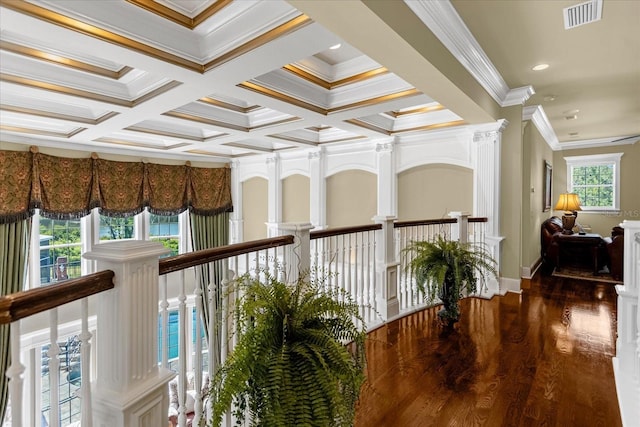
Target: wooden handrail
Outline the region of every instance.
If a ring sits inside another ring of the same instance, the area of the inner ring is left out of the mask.
[[[457,218],[441,218],[439,219],[431,219],[408,221],[402,221],[394,222],[394,228],[400,228],[414,226],[432,225],[447,224],[452,224],[457,222]]]
[[[314,231],[310,232],[310,239],[316,239],[334,236],[338,235],[349,234],[359,232],[375,231],[376,230],[382,229],[382,224],[368,224],[370,225],[354,226],[343,227]]]
[[[114,288],[114,271],[106,270],[62,282],[57,284],[32,289],[11,294],[0,297],[0,324],[7,324],[56,307]]]
[[[294,241],[294,236],[288,235],[271,238],[257,240],[201,250],[162,259],[159,262],[159,274],[162,275],[199,265],[232,257],[261,250],[292,244]]]
[[[468,220],[468,222],[473,223],[484,223],[488,222],[488,218],[486,217],[469,217]]]

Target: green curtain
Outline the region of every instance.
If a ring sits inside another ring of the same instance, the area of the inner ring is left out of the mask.
[[[192,213],[190,219],[193,249],[194,251],[221,246],[229,244],[229,212],[224,212],[211,216],[205,216]],[[205,332],[208,338],[208,327],[211,316],[218,318],[221,313],[221,289],[216,289],[216,293],[213,297],[215,303],[214,307],[215,313],[209,313],[208,299],[209,297],[208,287],[209,283],[220,284],[223,277],[223,267],[226,266],[226,261],[217,261],[217,262],[206,264],[198,267],[199,284],[203,292],[203,303],[204,309],[202,314]],[[209,352],[210,362],[216,363],[216,367],[220,362],[220,330],[218,327],[215,334],[216,342],[209,344]],[[219,320],[215,324],[220,325]]]
[[[27,264],[29,248],[29,239],[31,224],[31,218],[8,224],[0,224],[0,295],[6,295],[23,290],[26,279]],[[5,373],[10,364],[10,325],[0,325],[0,370],[3,374],[0,386],[0,423],[4,420],[8,399],[8,379]]]

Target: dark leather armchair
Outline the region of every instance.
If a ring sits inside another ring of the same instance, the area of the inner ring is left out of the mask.
[[[610,239],[609,237],[605,238],[606,245],[609,262],[608,263],[610,274],[614,280],[623,280],[624,238],[624,229],[618,226],[612,228],[612,230]]]
[[[551,267],[555,266],[557,260],[559,249],[558,245],[554,238],[555,234],[562,234],[563,227],[562,226],[562,221],[559,217],[553,216],[543,222],[541,226],[541,256],[543,263]]]

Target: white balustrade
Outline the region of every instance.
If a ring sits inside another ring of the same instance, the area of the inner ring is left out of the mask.
[[[614,371],[618,398],[623,425],[628,426],[636,425],[640,417],[640,354],[640,221],[631,221],[625,220],[620,226],[624,228],[624,262],[623,284],[615,286],[618,296],[617,312],[618,316],[617,323],[618,331],[616,343],[616,355],[613,359]]]

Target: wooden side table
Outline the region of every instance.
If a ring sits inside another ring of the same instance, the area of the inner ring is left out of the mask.
[[[605,244],[605,240],[598,234],[587,233],[589,234],[556,234],[554,238],[558,245],[556,264],[557,268],[561,269],[561,260],[570,260],[579,261],[583,259],[586,251],[590,255],[593,268],[593,273],[597,275],[599,270],[599,254]]]

